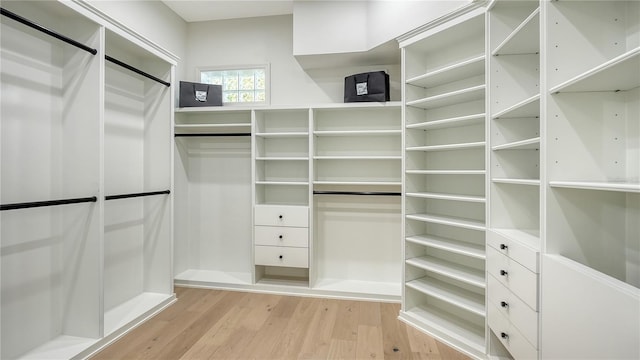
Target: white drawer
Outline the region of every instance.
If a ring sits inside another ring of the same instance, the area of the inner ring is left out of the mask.
[[[499,310],[492,304],[488,305],[489,326],[495,335],[515,359],[522,360],[538,360],[538,350],[530,343],[526,339],[507,319],[503,317]]]
[[[523,301],[512,293],[497,280],[493,275],[488,275],[488,295],[489,303],[496,307],[503,317],[507,318],[512,325],[516,327],[529,342],[537,348],[538,346],[538,313],[532,309]]]
[[[255,225],[278,226],[308,227],[309,222],[308,215],[308,207],[302,206],[281,206],[262,205],[258,206],[255,206]]]
[[[488,230],[487,233],[487,243],[495,249],[510,257],[512,259],[518,262],[530,270],[536,273],[539,273],[539,252],[536,250],[516,240],[511,239],[497,231]]]
[[[285,227],[263,226],[255,226],[255,244],[258,245],[277,246],[296,247],[308,247],[308,241],[309,237],[308,232],[308,228],[296,227]]]
[[[257,265],[291,267],[302,268],[308,268],[308,248],[283,247],[269,246],[255,246],[255,265]]]
[[[538,310],[537,300],[538,290],[537,274],[533,272],[491,247],[487,247],[487,272],[520,298],[536,311]]]

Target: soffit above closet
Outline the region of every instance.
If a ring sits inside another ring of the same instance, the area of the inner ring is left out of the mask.
[[[162,0],[167,6],[187,22],[191,22],[215,20],[242,18],[265,16],[289,14],[293,13],[293,0],[263,0],[231,1],[227,0],[191,1],[169,0]]]

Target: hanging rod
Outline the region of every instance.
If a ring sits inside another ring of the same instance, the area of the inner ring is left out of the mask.
[[[178,137],[222,137],[243,136],[251,136],[251,133],[191,133],[187,134],[176,134],[173,136]]]
[[[108,55],[104,55],[106,60],[118,65],[129,70],[148,78],[164,85],[168,87],[170,87],[170,83],[165,81],[145,72],[112,57]]]
[[[139,197],[157,195],[166,194],[170,194],[170,190],[163,190],[165,191],[144,192],[139,193],[135,193],[116,195],[105,196],[105,200],[111,200],[128,198]]]
[[[16,203],[10,204],[0,205],[0,211],[30,208],[52,206],[81,203],[92,202],[96,202],[98,197],[94,197],[74,198],[57,200],[41,201],[34,202]]]
[[[77,41],[58,33],[48,29],[43,26],[33,22],[10,11],[3,8],[0,8],[1,15],[6,16],[12,19],[39,31],[72,45],[88,52],[93,55],[97,55],[97,49],[92,48],[85,45]]]
[[[318,191],[314,190],[313,193],[315,195],[347,195],[370,196],[401,196],[401,192],[372,192],[350,191]]]

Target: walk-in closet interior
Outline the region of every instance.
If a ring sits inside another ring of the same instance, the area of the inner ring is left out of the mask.
[[[175,286],[270,294],[399,303],[398,320],[473,359],[640,359],[640,0],[597,0],[257,1],[240,8],[228,1],[183,2],[179,1],[7,0],[0,3],[0,359],[87,359],[176,302]],[[389,101],[345,101],[345,77],[376,71],[389,74]],[[223,106],[179,107],[181,81],[221,85]]]

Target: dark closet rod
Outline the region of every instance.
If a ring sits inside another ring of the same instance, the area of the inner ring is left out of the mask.
[[[192,133],[188,134],[176,134],[173,136],[178,137],[230,137],[237,136],[235,137],[242,136],[251,136],[251,133]]]
[[[144,192],[139,193],[135,193],[116,195],[105,196],[105,200],[111,200],[129,198],[140,197],[156,195],[166,194],[170,194],[170,190],[163,190],[165,191]]]
[[[30,208],[52,206],[81,203],[92,202],[96,202],[98,197],[92,197],[76,198],[56,200],[43,201],[31,202],[19,203],[0,205],[0,211]]]
[[[350,191],[318,191],[314,190],[313,193],[315,195],[346,195],[369,196],[399,196],[402,194],[398,192],[372,192]]]
[[[170,87],[170,83],[165,81],[145,72],[112,57],[108,55],[104,55],[106,60],[118,65],[129,70],[148,78],[164,85],[168,87]]]
[[[6,16],[12,19],[39,31],[72,45],[88,52],[93,55],[97,55],[97,49],[92,48],[85,45],[68,37],[48,29],[43,26],[33,22],[10,11],[3,8],[0,8],[1,15]]]

